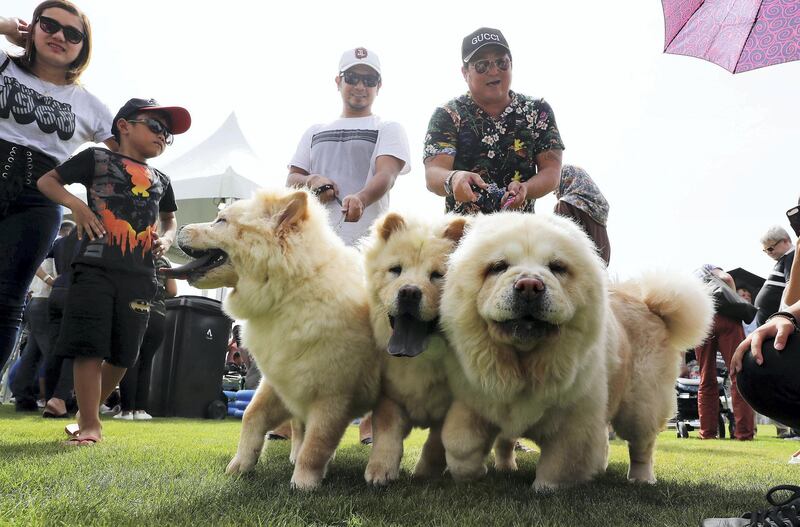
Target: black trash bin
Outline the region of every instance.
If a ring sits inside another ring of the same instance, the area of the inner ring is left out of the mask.
[[[181,296],[166,300],[167,315],[164,342],[154,357],[151,378],[151,387],[149,395],[149,409],[153,415],[165,417],[173,416],[198,418],[209,417],[208,413],[214,402],[220,399],[225,359],[232,321],[222,312],[220,301],[198,296]]]

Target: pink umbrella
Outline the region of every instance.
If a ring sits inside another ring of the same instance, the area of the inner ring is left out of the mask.
[[[800,59],[800,0],[662,0],[665,23],[665,53],[693,56],[713,62],[733,73],[739,73],[762,67]]]

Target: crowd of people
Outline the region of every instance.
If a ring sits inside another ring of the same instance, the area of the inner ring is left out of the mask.
[[[156,279],[156,268],[170,266],[164,255],[175,239],[177,209],[169,177],[147,164],[191,126],[190,113],[182,107],[160,105],[153,99],[131,99],[114,115],[78,82],[90,62],[92,39],[90,20],[68,0],[47,0],[36,7],[30,21],[0,17],[0,33],[24,50],[19,56],[0,52],[0,73],[14,103],[0,117],[0,252],[15,257],[0,259],[0,368],[5,364],[16,344],[24,309],[30,330],[13,386],[18,410],[35,410],[41,393],[44,417],[64,417],[74,410],[70,395],[74,386],[78,423],[68,429],[70,446],[91,445],[103,439],[99,407],[118,385],[122,394],[119,419],[149,419],[146,406],[151,363],[164,332],[165,298],[177,294],[174,282]],[[433,110],[425,138],[423,160],[427,190],[444,198],[444,210],[459,214],[492,213],[508,209],[533,213],[536,199],[553,192],[558,200],[554,212],[574,219],[590,235],[606,265],[610,261],[611,245],[606,228],[610,205],[584,168],[562,164],[563,144],[553,109],[545,100],[511,90],[513,63],[510,45],[500,30],[482,27],[462,38],[461,71],[468,91]],[[373,220],[389,208],[389,195],[397,177],[410,172],[411,160],[404,126],[373,115],[372,106],[382,86],[381,64],[375,50],[359,47],[343,52],[334,81],[342,102],[339,118],[306,129],[290,162],[286,185],[306,187],[328,208],[330,222],[344,242],[351,245],[365,235]],[[800,429],[800,342],[795,337],[800,309],[800,273],[792,273],[794,249],[787,231],[774,227],[763,236],[764,252],[777,261],[774,270],[754,299],[759,312],[754,323],[716,314],[712,336],[694,351],[700,366],[700,438],[717,438],[716,353],[721,352],[732,373],[736,439],[753,440],[755,427],[753,409],[791,428]],[[76,182],[88,188],[86,204],[63,187]],[[800,508],[800,498],[762,513],[785,515],[788,507]],[[247,354],[232,348],[230,362],[240,367]],[[370,442],[369,416],[362,420],[361,440]],[[732,277],[710,265],[711,271],[737,289]],[[93,147],[72,155],[85,142],[104,143],[105,148]],[[62,205],[72,211],[74,223],[62,222]],[[230,345],[238,349],[242,343],[235,337]],[[272,431],[284,438],[290,431]],[[740,287],[742,296],[755,293]]]

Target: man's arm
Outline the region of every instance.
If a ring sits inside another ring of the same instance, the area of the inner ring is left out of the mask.
[[[477,198],[471,187],[473,184],[484,189],[488,186],[478,174],[464,170],[453,171],[454,155],[439,154],[428,158],[424,160],[425,167],[426,185],[428,190],[440,196],[446,196],[445,182],[449,176],[454,199],[459,202],[474,202]]]
[[[290,167],[290,171],[287,177],[286,186],[289,187],[306,187],[311,188],[309,181],[309,173],[306,171],[298,167],[292,165]]]
[[[322,203],[326,203],[332,200],[338,195],[339,191],[338,187],[335,182],[319,174],[310,174],[305,170],[291,164],[286,184],[287,187],[305,187],[313,191],[324,185],[332,185],[332,190],[328,190],[322,193],[317,196]]]
[[[446,196],[444,185],[446,179],[453,168],[454,162],[454,156],[444,154],[440,154],[424,159],[426,184],[428,190],[439,196]]]
[[[352,195],[346,196],[342,201],[342,209],[345,214],[345,221],[352,222],[358,221],[361,217],[365,208],[379,200],[383,196],[392,188],[397,177],[406,163],[400,159],[390,155],[381,155],[376,158],[374,174],[360,191]]]
[[[538,172],[535,176],[528,179],[525,183],[527,199],[533,199],[540,198],[552,192],[557,189],[560,179],[562,163],[562,150],[547,150],[536,155],[536,160],[538,168]]]

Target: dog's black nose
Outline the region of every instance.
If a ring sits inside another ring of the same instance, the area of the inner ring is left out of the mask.
[[[407,286],[400,287],[398,294],[398,299],[402,302],[420,302],[422,295],[420,288],[413,286]]]
[[[421,289],[415,286],[407,285],[399,289],[397,297],[399,311],[400,313],[417,314],[419,310],[419,305],[422,298],[422,293]]]
[[[524,277],[517,280],[514,284],[515,293],[525,300],[532,300],[545,290],[545,286],[541,279],[534,277]]]

